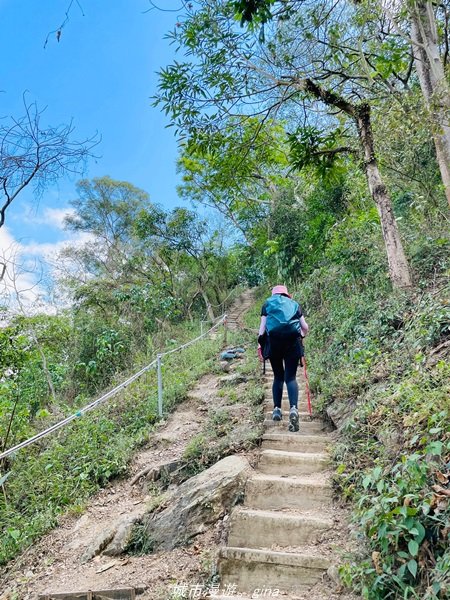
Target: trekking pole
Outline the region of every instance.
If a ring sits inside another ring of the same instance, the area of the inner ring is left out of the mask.
[[[304,355],[303,358],[304,376],[305,378],[306,388],[308,407],[308,411],[311,417],[312,417],[312,413],[311,398],[310,392],[309,381],[307,372],[306,359]]]
[[[266,373],[266,359],[264,359],[263,362],[263,375],[267,374]]]

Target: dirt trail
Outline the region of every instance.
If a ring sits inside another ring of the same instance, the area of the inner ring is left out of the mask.
[[[145,593],[137,597],[143,600],[169,600],[170,586],[185,581],[188,593],[196,589],[197,582],[207,580],[219,554],[219,569],[222,575],[220,592],[228,591],[226,598],[251,598],[247,591],[265,580],[284,589],[279,596],[287,600],[358,600],[338,587],[325,573],[327,567],[340,559],[349,535],[345,511],[333,504],[327,490],[329,473],[324,462],[325,432],[319,422],[313,422],[302,412],[300,434],[287,434],[285,420],[275,428],[271,420],[270,381],[266,378],[266,427],[258,469],[248,483],[244,505],[201,535],[189,546],[170,551],[140,556],[122,555],[116,558],[99,553],[89,560],[85,557],[119,523],[143,514],[156,493],[144,478],[132,483],[141,470],[158,466],[181,457],[190,441],[205,425],[210,407],[227,404],[219,389],[220,375],[207,375],[198,382],[185,401],[149,435],[147,445],[135,454],[126,478],[114,481],[91,499],[83,515],[65,517],[58,526],[11,564],[0,578],[0,600],[34,600],[39,593],[76,591],[145,586]],[[242,315],[251,305],[251,293],[245,292],[229,312],[229,329],[238,329]],[[227,408],[237,408],[245,420],[245,411],[237,404]],[[256,580],[252,574],[257,566],[260,571]],[[320,562],[314,566],[307,557]],[[289,566],[297,573],[291,578]],[[206,598],[212,596],[196,595],[189,597]],[[299,566],[305,572],[300,578]],[[288,408],[284,399],[284,412]]]
[[[64,516],[59,525],[7,566],[0,575],[0,600],[30,600],[36,598],[38,594],[144,585],[149,591],[138,597],[144,600],[158,597],[159,592],[167,588],[167,580],[176,578],[182,580],[196,579],[202,566],[198,564],[209,559],[207,549],[220,540],[221,534],[220,527],[206,532],[192,547],[177,549],[170,552],[161,552],[156,555],[113,557],[97,554],[90,560],[85,560],[98,549],[101,538],[108,538],[124,520],[137,518],[145,513],[154,496],[144,477],[133,485],[132,480],[144,469],[150,469],[181,458],[191,439],[200,432],[208,417],[208,409],[217,393],[220,375],[205,375],[188,394],[188,398],[150,434],[147,444],[133,456],[126,478],[113,480],[108,486],[91,498],[82,516]],[[236,322],[251,303],[251,293],[246,293],[236,300],[229,311],[232,322]]]
[[[60,592],[74,590],[111,588],[153,583],[166,576],[171,565],[164,559],[156,561],[154,556],[129,557],[119,559],[101,555],[88,562],[84,562],[84,555],[106,531],[112,530],[126,517],[137,517],[143,514],[152,496],[143,484],[130,485],[132,480],[143,468],[156,467],[181,457],[188,443],[201,429],[207,418],[208,403],[216,388],[218,376],[207,376],[203,378],[189,395],[189,399],[183,403],[150,435],[147,446],[135,454],[126,478],[115,480],[91,499],[82,517],[68,516],[63,518],[60,525],[44,537],[10,565],[0,580],[3,593],[0,599],[14,598],[13,590],[21,600],[35,598],[37,593]],[[178,569],[190,569],[190,552],[180,551],[171,560],[177,560]]]

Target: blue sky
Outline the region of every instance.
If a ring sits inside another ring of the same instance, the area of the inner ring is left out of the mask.
[[[55,125],[73,120],[76,140],[88,137],[99,131],[103,140],[96,150],[99,158],[89,162],[86,177],[107,175],[120,180],[127,180],[150,193],[151,200],[170,208],[182,203],[176,196],[177,176],[175,166],[177,148],[172,129],[166,129],[167,119],[151,103],[150,97],[155,93],[157,82],[156,71],[173,60],[175,50],[163,36],[176,24],[177,13],[150,10],[148,0],[80,0],[84,16],[74,1],[59,43],[51,36],[44,50],[44,43],[49,32],[58,28],[71,0],[0,0],[0,18],[2,22],[0,80],[0,116],[23,114],[22,95],[27,89],[27,100],[36,101],[40,108],[46,107],[44,124]],[[39,245],[48,249],[69,237],[61,228],[61,220],[70,200],[75,197],[75,180],[64,180],[47,190],[37,203],[29,187],[11,206],[6,213],[6,230],[2,233],[3,245],[14,239],[25,247],[39,252]],[[158,0],[161,7],[177,9],[178,0]]]

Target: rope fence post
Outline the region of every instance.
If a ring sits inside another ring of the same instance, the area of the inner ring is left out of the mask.
[[[161,354],[157,354],[157,372],[158,394],[158,414],[161,418],[163,414],[163,392],[162,371],[162,367]]]
[[[227,323],[228,319],[226,318],[228,317],[227,314],[225,314],[223,319],[224,331],[224,344],[227,344],[227,332],[228,328]]]
[[[49,435],[57,431],[68,424],[77,420],[90,411],[102,404],[135,381],[144,375],[148,378],[149,369],[157,366],[158,408],[158,414],[160,418],[163,416],[163,391],[162,368],[162,358],[172,354],[192,345],[218,328],[222,323],[226,324],[226,314],[216,320],[216,323],[201,335],[174,349],[161,353],[157,354],[157,358],[134,374],[128,378],[128,379],[80,409],[44,430],[32,436],[26,440],[7,450],[0,450],[0,468],[5,458]],[[4,484],[11,472],[9,472],[5,475],[0,475],[0,488],[4,488]]]

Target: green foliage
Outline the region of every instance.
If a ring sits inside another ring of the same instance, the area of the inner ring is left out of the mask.
[[[141,442],[157,419],[156,374],[153,370],[112,399],[103,407],[73,422],[54,437],[47,437],[40,446],[30,446],[9,459],[3,466],[10,475],[4,482],[5,495],[0,495],[0,528],[7,533],[0,542],[0,563],[4,564],[55,524],[59,515],[79,505],[112,478],[125,472],[133,450]],[[164,360],[164,410],[168,412],[185,397],[186,391],[199,376],[211,369],[212,357],[217,355],[220,344],[220,337],[216,340],[204,340]],[[114,362],[123,352],[119,337],[109,330],[103,333],[97,346],[99,365],[114,364],[110,374],[122,381],[127,373],[118,375]],[[15,412],[14,424],[16,441],[33,433],[40,424],[39,420],[31,419],[28,410]],[[172,331],[172,337],[177,336],[180,343],[193,337],[194,330],[188,323]],[[79,396],[75,406],[58,406],[69,414],[87,402],[87,397]],[[2,397],[0,406],[6,415],[8,408]],[[19,425],[23,420],[25,424],[21,430]]]
[[[77,199],[71,202],[75,212],[66,218],[66,226],[73,231],[82,231],[94,234],[104,241],[109,247],[128,239],[139,210],[150,202],[147,193],[127,182],[114,180],[106,176],[101,178],[95,178],[91,180],[81,180],[77,185]]]
[[[414,240],[411,250],[412,258],[412,263],[416,270],[418,282],[420,286],[426,287],[430,279],[435,277],[446,270],[448,258],[450,251],[450,239],[446,236],[428,234],[426,237]]]
[[[327,131],[323,132],[313,125],[298,128],[296,132],[288,135],[288,140],[290,147],[290,162],[296,169],[301,170],[307,167],[313,167],[317,173],[319,177],[326,181],[339,181],[340,177],[345,170],[345,166],[342,161],[345,154],[354,152],[353,148],[341,143],[343,132],[339,126],[334,131]]]
[[[256,117],[240,121],[236,119],[230,119],[221,130],[207,137],[207,148],[202,141],[192,140],[183,145],[178,167],[182,177],[182,183],[177,190],[181,196],[197,204],[206,204],[214,207],[233,222],[249,241],[253,241],[252,227],[267,215],[271,191],[276,186],[285,187],[288,164],[285,149],[286,142],[282,124],[272,120],[263,121]],[[254,144],[257,137],[258,143]]]
[[[265,23],[272,18],[271,6],[275,4],[276,0],[234,0],[234,8],[236,15],[240,20],[241,26],[248,22],[251,23]]]
[[[81,360],[75,365],[77,377],[80,383],[85,383],[87,391],[92,391],[96,389],[100,389],[109,383],[116,372],[124,368],[129,351],[125,338],[121,336],[119,332],[113,329],[104,330],[95,338],[91,348],[91,354],[80,356]]]
[[[81,181],[68,228],[90,234],[93,242],[64,251],[69,264],[63,284],[74,301],[74,308],[59,316],[16,317],[0,330],[0,446],[11,446],[88,402],[90,395],[116,384],[164,347],[172,347],[198,334],[197,320],[219,314],[230,289],[237,284],[261,285],[261,301],[276,282],[299,288],[298,298],[312,329],[306,345],[316,409],[344,406],[348,419],[335,453],[337,465],[336,488],[353,503],[361,550],[353,563],[342,567],[343,580],[369,600],[422,597],[442,600],[449,592],[450,555],[445,544],[450,510],[436,487],[448,484],[449,439],[448,370],[449,310],[443,279],[448,275],[447,207],[435,158],[432,121],[410,69],[410,43],[400,35],[379,29],[386,16],[382,4],[364,1],[344,4],[264,0],[206,0],[186,7],[187,14],[168,37],[184,51],[183,60],[161,70],[157,103],[169,115],[181,141],[179,194],[186,200],[217,209],[234,227],[231,237],[222,223],[182,207],[167,211],[130,183],[105,177]],[[7,496],[0,496],[0,524],[6,533],[0,542],[0,561],[5,563],[55,522],[59,514],[81,503],[110,478],[123,473],[132,450],[156,421],[155,376],[152,372],[94,415],[76,422],[59,435],[5,462],[0,478]],[[318,81],[358,106],[361,100],[370,104],[377,155],[415,278],[412,292],[392,293],[378,214],[368,195],[363,170],[355,152],[359,133],[352,120],[329,110],[305,92],[305,80]],[[229,406],[211,412],[207,428],[187,448],[185,457],[191,474],[212,463],[236,445],[232,410],[241,400],[252,413],[256,426],[237,439],[243,448],[255,443],[261,389],[252,379],[240,397],[236,390],[222,390]],[[165,411],[182,400],[194,379],[210,368],[219,342],[206,341],[163,359]],[[245,317],[248,327],[259,327],[259,305]],[[248,375],[257,368],[256,353],[239,368]],[[254,346],[255,332],[247,341]],[[249,30],[239,29],[236,19]]]
[[[41,315],[29,318],[15,317],[8,326],[0,329],[0,444],[11,446],[28,436],[33,430],[32,423],[46,418],[48,407],[52,400],[46,376],[43,367],[43,356],[46,356],[46,368],[56,391],[60,392],[64,389],[68,366],[65,359],[68,335],[70,335],[70,323],[66,317],[53,317]]]
[[[364,278],[371,280],[381,279],[386,271],[385,259],[383,251],[382,241],[379,229],[379,221],[376,209],[372,209],[355,212],[342,220],[340,224],[334,228],[326,248],[326,256],[333,264],[342,266],[346,271],[346,275],[354,281],[360,281],[364,284]]]
[[[377,230],[372,238],[367,225],[372,217],[363,212],[351,220],[346,220],[333,230],[326,249],[328,264],[310,275],[301,288],[300,298],[312,331],[305,343],[316,409],[332,406],[346,416],[346,423],[334,452],[337,466],[335,482],[341,494],[352,502],[360,549],[357,555],[340,569],[343,581],[368,600],[380,600],[384,598],[445,598],[448,591],[448,573],[445,569],[450,508],[447,497],[438,491],[446,487],[450,448],[449,368],[444,359],[433,359],[432,351],[443,348],[450,335],[447,290],[442,279],[437,279],[435,287],[410,294],[391,292],[382,267],[380,252],[375,254]],[[446,264],[444,259],[436,273],[442,273]]]
[[[355,520],[366,535],[366,541],[372,553],[372,562],[366,561],[343,568],[350,585],[361,582],[363,597],[375,600],[385,598],[389,591],[396,597],[415,598],[418,591],[428,589],[424,598],[446,598],[446,586],[438,583],[441,573],[433,570],[437,562],[442,561],[447,547],[446,533],[450,517],[450,509],[447,498],[439,494],[439,490],[448,477],[444,475],[450,455],[450,442],[448,435],[449,414],[448,397],[448,368],[442,363],[433,375],[432,385],[424,373],[405,378],[402,383],[392,386],[391,395],[380,389],[376,396],[377,404],[361,404],[346,432],[343,444],[353,443],[353,451],[340,454],[340,460],[344,460],[338,480],[339,484],[351,494],[356,505]],[[402,451],[395,456],[378,443],[382,438],[380,421],[390,428],[391,435],[402,436]],[[436,579],[436,584],[425,588],[429,578]],[[447,404],[446,408],[438,413],[434,410]]]
[[[69,261],[68,274],[64,282],[76,303],[77,338],[75,346],[79,348],[79,355],[75,362],[82,363],[80,373],[88,374],[90,389],[93,384],[104,385],[109,375],[105,370],[105,354],[101,349],[105,330],[114,331],[123,345],[128,340],[123,356],[133,354],[135,347],[142,347],[148,335],[154,333],[166,322],[177,322],[185,317],[202,316],[214,317],[211,305],[219,305],[222,298],[236,282],[224,249],[223,233],[217,228],[212,227],[208,220],[185,208],[176,208],[170,211],[150,202],[148,195],[130,184],[106,177],[79,182],[79,197],[73,202],[76,212],[67,219],[67,227],[91,233],[95,240],[80,248],[67,248],[62,259]],[[125,366],[119,359],[115,344],[112,368]],[[74,263],[80,265],[80,273],[74,268]]]
[[[126,459],[130,451],[131,439],[116,430],[113,422],[104,415],[91,419],[84,419],[68,430],[63,439],[53,441],[48,448],[39,454],[39,450],[24,451],[11,462],[11,474],[6,487],[6,497],[0,504],[0,521],[2,529],[9,533],[2,541],[0,548],[0,562],[4,563],[22,549],[26,547],[38,536],[55,524],[57,515],[73,505],[85,499],[113,476],[123,472],[126,466]]]
[[[325,258],[325,248],[327,247],[329,232],[346,213],[348,192],[343,180],[332,185],[319,179],[315,185],[305,189],[301,198],[297,197],[294,186],[281,191],[276,199],[269,220],[271,232],[271,239],[266,242],[267,248],[264,253],[265,259],[265,273],[268,279],[274,281],[278,279],[297,281],[304,277],[319,265]]]

